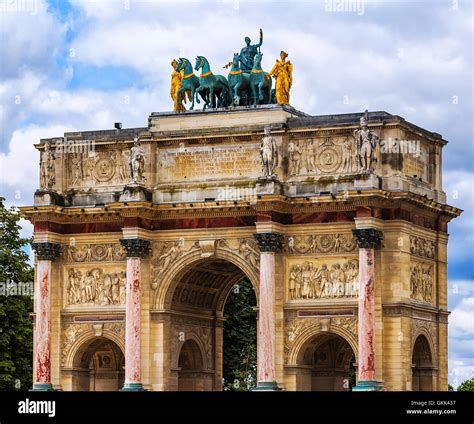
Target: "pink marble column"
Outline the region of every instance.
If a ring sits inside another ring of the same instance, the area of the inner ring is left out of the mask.
[[[283,237],[279,234],[273,233],[260,233],[255,236],[260,248],[260,277],[259,300],[259,310],[258,329],[259,333],[258,342],[258,380],[256,390],[279,390],[276,381],[275,361],[276,353],[275,342],[276,338],[275,321],[275,254],[281,251]]]
[[[376,382],[375,375],[375,293],[374,289],[375,275],[375,249],[380,247],[382,238],[382,231],[374,229],[357,229],[352,231],[359,247],[359,295],[358,318],[358,381],[357,386],[352,389],[356,391],[381,390],[380,384]]]
[[[148,254],[150,242],[140,239],[122,239],[121,244],[125,248],[127,256],[127,269],[126,274],[127,278],[126,289],[125,337],[125,379],[123,391],[140,391],[144,389],[141,380],[141,324],[140,318],[141,312],[141,259]]]
[[[58,257],[60,252],[60,246],[52,243],[45,242],[43,243],[32,243],[33,250],[35,250],[37,258],[35,293],[35,326],[34,341],[35,345],[34,354],[34,369],[35,369],[33,390],[38,391],[43,391],[54,390],[51,381],[51,283],[52,261]]]

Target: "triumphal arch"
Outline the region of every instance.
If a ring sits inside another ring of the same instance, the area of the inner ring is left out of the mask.
[[[448,205],[442,186],[442,151],[447,142],[440,136],[383,111],[312,117],[287,105],[267,104],[181,112],[151,113],[147,127],[68,133],[61,137],[41,140],[36,146],[41,155],[40,185],[32,206],[20,210],[34,225],[36,288],[35,297],[34,388],[66,390],[222,390],[223,308],[232,287],[246,276],[256,292],[258,312],[258,390],[347,390],[346,378],[352,368],[358,377],[354,390],[447,390],[447,223],[462,211]]]

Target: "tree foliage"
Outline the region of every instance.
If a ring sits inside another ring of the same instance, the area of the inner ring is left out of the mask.
[[[223,367],[224,390],[241,391],[247,391],[252,389],[256,384],[256,375],[257,349],[256,345],[257,337],[256,314],[256,297],[252,286],[249,279],[245,278],[234,286],[229,295],[224,310],[224,334]]]
[[[33,270],[29,263],[29,255],[23,250],[30,240],[20,237],[19,215],[14,208],[7,209],[4,204],[5,199],[0,197],[0,325],[0,390],[29,390],[32,385],[32,357],[33,333],[31,313],[33,312],[33,301],[31,296],[18,295],[18,287],[25,287],[25,283],[33,284]]]
[[[471,378],[463,382],[458,386],[457,391],[463,391],[474,392],[474,377]]]

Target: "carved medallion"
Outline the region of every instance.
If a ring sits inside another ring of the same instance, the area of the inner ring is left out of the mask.
[[[334,147],[326,147],[318,154],[317,159],[317,163],[320,170],[325,173],[329,173],[334,172],[339,168],[341,161],[341,156]]]
[[[96,162],[94,168],[94,177],[100,182],[106,182],[111,180],[114,175],[115,171],[115,166],[112,160],[108,157],[102,156]]]

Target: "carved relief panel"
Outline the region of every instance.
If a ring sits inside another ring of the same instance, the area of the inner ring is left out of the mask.
[[[436,245],[434,241],[428,240],[420,237],[412,236],[410,238],[410,253],[417,256],[428,259],[435,259],[436,251]]]
[[[105,261],[109,262],[120,261],[124,261],[126,257],[124,248],[118,243],[87,244],[77,244],[70,244],[63,247],[64,258],[65,262],[71,263],[78,262],[100,262]]]
[[[334,258],[312,258],[287,261],[287,271],[286,275],[287,287],[287,300],[310,301],[319,299],[351,298],[356,299],[358,296],[358,260],[356,257]]]
[[[291,140],[288,144],[287,150],[288,160],[288,171],[289,177],[312,175],[351,174],[371,171],[377,166],[376,161],[379,151],[379,139],[373,130],[357,130],[353,135],[328,137],[315,139],[311,138],[304,140]],[[363,150],[365,138],[368,138],[368,148]]]
[[[412,261],[410,268],[410,284],[411,298],[418,301],[433,303],[433,299],[434,273],[434,265],[432,264],[419,261]]]
[[[121,267],[66,267],[64,270],[64,278],[65,302],[66,306],[106,306],[113,305],[122,306],[125,304],[126,292],[126,275],[125,266]]]
[[[118,185],[127,183],[129,176],[128,164],[129,160],[129,150],[121,150],[116,149],[104,151],[88,151],[81,153],[76,152],[67,154],[67,169],[68,187],[91,187],[99,185]]]
[[[290,236],[286,236],[285,243],[285,252],[291,255],[300,255],[322,253],[343,253],[354,252],[357,246],[352,234],[353,233],[338,233],[334,234],[304,235]]]

